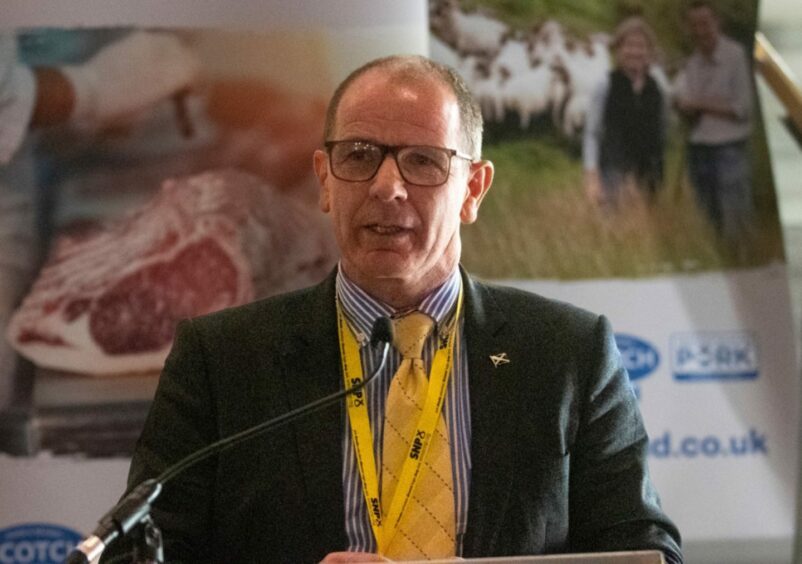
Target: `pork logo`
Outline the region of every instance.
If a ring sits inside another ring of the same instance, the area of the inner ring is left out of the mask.
[[[660,355],[656,348],[651,344],[644,340],[634,336],[626,334],[616,334],[615,339],[617,347],[621,355],[623,363],[629,375],[630,380],[634,381],[644,378],[656,370],[660,361]]]
[[[0,529],[0,564],[59,564],[64,562],[70,553],[81,540],[83,536],[75,531],[65,527],[46,523],[31,523]]]
[[[755,380],[759,374],[759,358],[756,340],[752,332],[740,331],[723,331],[721,332],[704,332],[680,333],[671,336],[670,343],[672,372],[676,381],[703,381],[716,380],[720,381],[745,380]]]

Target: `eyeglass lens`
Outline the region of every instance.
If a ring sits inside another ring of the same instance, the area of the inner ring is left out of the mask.
[[[450,168],[451,152],[444,148],[421,146],[402,147],[395,150],[363,142],[338,142],[332,144],[330,151],[332,170],[336,177],[349,181],[364,181],[373,177],[381,165],[387,152],[394,152],[400,172],[405,181],[414,184],[428,186],[440,185],[447,180]]]

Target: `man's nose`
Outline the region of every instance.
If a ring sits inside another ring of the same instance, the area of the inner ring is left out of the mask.
[[[396,199],[406,199],[407,193],[404,180],[401,174],[396,160],[391,153],[387,153],[371,183],[371,195],[378,198],[386,201],[390,201]]]

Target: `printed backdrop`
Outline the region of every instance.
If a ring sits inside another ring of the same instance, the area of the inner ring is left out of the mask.
[[[668,97],[690,49],[678,1],[555,2],[447,1],[314,3],[244,2],[219,15],[210,4],[74,0],[62,3],[6,2],[0,10],[23,63],[82,66],[154,32],[180,46],[183,65],[196,65],[194,86],[118,123],[42,130],[29,140],[36,172],[36,265],[4,331],[14,360],[0,377],[0,562],[31,561],[60,561],[75,538],[90,531],[123,490],[129,455],[155,387],[176,319],[306,285],[320,278],[337,259],[326,219],[317,212],[310,153],[319,143],[326,100],[335,84],[360,63],[387,53],[427,53],[461,70],[479,97],[487,120],[485,155],[496,163],[497,177],[477,224],[465,230],[464,264],[475,273],[604,313],[611,319],[651,436],[650,465],[665,506],[688,542],[774,540],[790,552],[796,499],[798,398],[788,287],[769,160],[757,106],[751,139],[754,221],[748,238],[720,239],[696,205],[686,171],[686,125],[671,112],[667,124],[663,179],[655,200],[645,201],[634,188],[615,210],[597,204],[586,192],[582,160],[584,130],[593,90],[615,64],[609,48],[617,23],[636,13],[653,26],[659,49],[650,71]],[[757,16],[756,0],[727,0],[719,5],[726,32],[750,52]],[[178,291],[193,298],[159,309],[148,306]]]
[[[650,435],[650,467],[667,511],[678,524],[689,552],[701,544],[744,547],[737,561],[760,561],[766,556],[749,548],[769,539],[789,561],[795,528],[799,392],[788,283],[767,144],[754,89],[750,86],[752,132],[748,142],[751,173],[750,222],[734,235],[718,231],[696,199],[688,173],[687,140],[690,126],[671,106],[693,45],[683,11],[685,3],[669,0],[642,2],[527,2],[430,0],[431,55],[461,70],[479,99],[487,124],[484,154],[496,164],[497,176],[478,223],[466,229],[464,261],[470,271],[609,315]],[[652,195],[641,185],[626,185],[613,205],[588,189],[585,170],[597,163],[588,158],[588,134],[599,85],[620,62],[615,41],[617,26],[632,16],[639,16],[652,31],[655,50],[647,71],[666,103],[662,176]],[[751,54],[759,7],[755,0],[722,0],[715,3],[723,33]]]

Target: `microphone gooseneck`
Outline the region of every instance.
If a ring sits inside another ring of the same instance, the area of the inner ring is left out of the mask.
[[[185,470],[206,459],[236,445],[289,422],[322,409],[363,388],[378,375],[385,366],[390,346],[393,340],[392,322],[386,317],[379,317],[373,324],[370,340],[371,347],[382,345],[380,362],[374,371],[360,383],[351,387],[323,397],[313,402],[208,445],[184,458],[168,468],[154,479],[145,480],[127,495],[99,521],[98,527],[72,551],[67,560],[67,564],[79,564],[88,563],[99,557],[108,545],[119,537],[123,537],[144,520],[149,514],[151,505],[161,492],[163,486]]]

